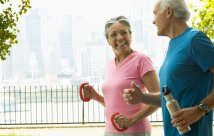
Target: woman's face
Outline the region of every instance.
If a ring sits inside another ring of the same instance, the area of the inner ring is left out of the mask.
[[[131,41],[131,34],[129,32],[128,27],[123,24],[122,24],[118,22],[114,23],[116,24],[111,25],[108,29],[108,37],[107,41],[112,48],[115,54],[118,56],[129,53],[131,49],[130,47]]]

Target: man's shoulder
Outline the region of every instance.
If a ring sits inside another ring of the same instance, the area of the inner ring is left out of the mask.
[[[194,36],[200,33],[204,33],[203,32],[199,30],[194,28],[190,28],[187,34],[193,36]]]
[[[189,31],[189,34],[193,37],[197,37],[198,36],[203,37],[207,37],[205,33],[200,30],[199,30],[195,28],[191,28]]]

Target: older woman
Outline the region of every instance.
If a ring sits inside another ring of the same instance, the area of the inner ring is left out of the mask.
[[[133,81],[140,86],[143,92],[159,92],[159,82],[156,73],[155,69],[152,64],[151,60],[145,55],[136,51],[131,48],[132,33],[130,24],[127,18],[123,16],[112,18],[106,23],[105,28],[105,36],[109,45],[112,49],[115,55],[115,58],[107,64],[104,82],[103,81],[102,89],[104,96],[99,95],[93,87],[88,84],[84,86],[83,93],[84,91],[84,97],[96,100],[104,106],[105,106],[106,123],[105,132],[105,136],[151,136],[151,130],[150,123],[147,117],[158,109],[156,107],[149,105],[140,104],[134,105],[128,105],[125,101],[124,103],[122,95],[124,89],[130,87],[132,81]],[[113,119],[119,128],[128,128],[122,132],[116,130],[111,121],[112,114],[119,112],[119,114]]]

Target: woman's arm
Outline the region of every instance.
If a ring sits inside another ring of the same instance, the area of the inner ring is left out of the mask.
[[[97,95],[94,95],[96,96],[92,98],[95,100],[105,107],[104,98],[104,97],[97,93]]]
[[[146,118],[147,117],[152,114],[152,113],[158,109],[158,107],[153,105],[144,105],[144,107],[139,111],[132,116],[133,117],[128,118],[122,115],[118,115],[115,120],[116,120],[117,124],[121,127],[126,127],[126,128],[131,126],[135,124],[142,119]],[[159,81],[158,79],[155,71],[148,71],[150,72],[146,73],[142,79],[142,81],[145,85],[149,93],[147,94],[153,93],[151,94],[159,92]],[[138,89],[136,92],[135,88],[134,91],[133,89],[131,95],[133,101],[127,101],[128,103],[131,102],[130,103],[134,101],[137,103],[139,103],[144,100],[140,100],[144,97],[142,97],[143,93],[141,91],[139,87],[135,86],[134,82],[133,84],[132,82],[132,89],[135,87],[134,86]],[[160,97],[154,97],[158,100],[154,100],[159,104],[156,105],[160,105]],[[139,102],[137,102],[135,100],[136,98]],[[124,94],[124,96],[126,95],[128,94]],[[126,96],[125,99],[127,98]]]
[[[86,84],[85,86],[84,84],[83,90],[83,94],[84,98],[94,99],[95,100],[104,106],[105,106],[104,99],[105,98],[98,93],[97,92],[94,88],[94,87],[88,84]]]

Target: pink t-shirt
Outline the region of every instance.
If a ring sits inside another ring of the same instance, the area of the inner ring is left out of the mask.
[[[131,81],[133,81],[142,88],[142,91],[146,91],[145,85],[142,82],[142,77],[148,72],[154,70],[154,68],[150,59],[146,56],[141,53],[135,51],[123,60],[120,64],[116,66],[115,61],[115,59],[110,62],[107,66],[105,77],[105,79],[102,86],[102,90],[104,95],[105,106],[106,122],[106,126],[105,131],[107,132],[116,133],[120,133],[115,129],[111,123],[111,115],[117,112],[126,116],[129,117],[133,115],[137,112],[142,108],[143,108],[143,104],[129,105],[125,102],[124,101],[122,97],[123,90],[126,88],[130,88],[131,84]],[[142,133],[151,131],[150,123],[149,122],[147,118],[140,121],[131,127],[126,130],[125,133]]]

